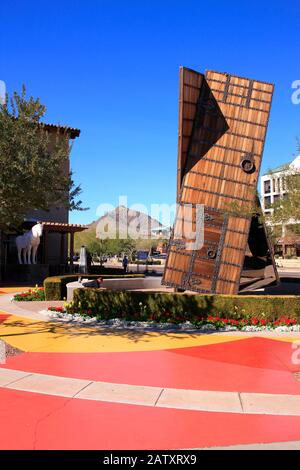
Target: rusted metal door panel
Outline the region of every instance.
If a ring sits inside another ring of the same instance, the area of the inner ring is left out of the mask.
[[[177,199],[179,206],[170,243],[163,280],[165,285],[202,292],[237,293],[247,245],[251,221],[251,214],[256,196],[256,188],[271,104],[273,89],[272,84],[212,71],[207,71],[205,75],[181,67],[180,76]],[[196,205],[204,205],[204,247],[193,249],[189,248],[193,239],[189,231],[196,232]],[[185,206],[192,206],[190,221],[183,213]],[[183,224],[186,229],[183,234]]]

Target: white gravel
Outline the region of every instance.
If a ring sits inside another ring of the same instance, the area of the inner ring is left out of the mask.
[[[207,324],[197,328],[189,321],[180,324],[148,322],[130,321],[123,320],[119,318],[99,321],[94,317],[85,318],[77,314],[73,315],[59,312],[52,312],[48,310],[43,310],[39,312],[49,319],[62,322],[71,322],[81,325],[92,326],[96,326],[100,328],[125,329],[153,330],[158,331],[169,331],[203,333],[218,333],[216,332],[233,334],[248,333],[255,333],[273,336],[286,336],[287,332],[291,336],[299,336],[300,330],[300,325],[280,326],[273,328],[266,326],[256,326],[252,325],[244,326],[240,331],[237,327],[228,325],[223,328],[218,329],[213,325]]]

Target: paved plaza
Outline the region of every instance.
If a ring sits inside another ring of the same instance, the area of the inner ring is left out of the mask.
[[[6,424],[0,428],[0,448],[5,449],[157,449],[236,448],[300,448],[300,368],[295,341],[300,340],[300,335],[288,336],[280,334],[215,333],[211,334],[128,330],[118,330],[51,320],[42,315],[36,302],[20,305],[11,302],[12,293],[18,289],[2,289],[0,297],[0,337],[6,344],[9,355],[4,363],[0,365],[0,420]]]

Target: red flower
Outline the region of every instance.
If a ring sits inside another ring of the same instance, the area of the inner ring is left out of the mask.
[[[48,307],[48,311],[49,310],[56,312],[64,312],[64,311],[63,307],[55,307],[51,306],[53,307]]]

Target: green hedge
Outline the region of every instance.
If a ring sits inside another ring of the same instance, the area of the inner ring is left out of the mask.
[[[108,274],[110,273],[105,274],[99,273],[101,274],[78,275],[80,274],[57,276],[49,277],[44,280],[45,298],[47,300],[63,300],[67,295],[67,291],[66,286],[68,283],[76,281],[80,277],[91,280],[99,277],[106,278],[120,278],[127,277],[125,278],[138,277],[144,277],[144,274]]]
[[[89,268],[89,274],[94,275],[110,274],[111,275],[119,275],[123,274],[124,271],[122,266],[118,267],[111,267],[111,268],[103,266],[95,265],[91,265]]]
[[[141,265],[161,265],[161,261],[159,260],[148,260],[144,261],[140,260],[136,260],[132,262],[132,264]]]
[[[300,321],[300,299],[296,296],[257,296],[253,295],[243,296],[209,295],[191,295],[180,293],[164,293],[142,292],[114,291],[91,289],[77,289],[74,293],[74,309],[83,310],[89,309],[98,314],[103,318],[138,318],[142,320],[169,321],[195,321],[200,318],[206,318],[211,315],[226,318],[246,318],[254,317],[271,321],[275,321],[283,317]]]

